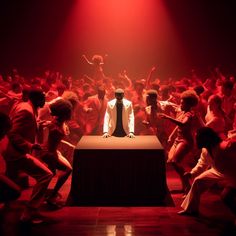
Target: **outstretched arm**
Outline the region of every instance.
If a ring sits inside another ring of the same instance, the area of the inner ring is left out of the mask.
[[[88,64],[93,65],[93,63],[89,61],[87,57],[85,56],[87,55],[82,55],[82,56]]]
[[[156,69],[156,68],[157,67],[153,66],[150,71],[146,79],[145,85],[145,89],[148,89],[150,85],[150,82],[152,78],[153,74]]]
[[[184,121],[180,121],[176,119],[171,117],[171,116],[166,115],[162,113],[158,115],[160,118],[168,119],[169,120],[178,126],[183,126],[187,123],[188,123],[190,118],[191,117],[187,116],[182,120]]]

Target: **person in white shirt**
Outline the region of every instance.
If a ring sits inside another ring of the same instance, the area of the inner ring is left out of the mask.
[[[104,119],[103,132],[103,138],[107,138],[111,136],[122,137],[127,136],[131,138],[134,138],[134,115],[133,111],[132,102],[124,98],[124,90],[119,88],[115,90],[115,99],[112,100],[108,102],[106,111]]]
[[[198,148],[205,149],[207,153],[206,157],[208,157],[211,162],[212,168],[202,173],[201,178],[198,177],[195,179],[191,189],[181,206],[185,209],[178,214],[196,215],[198,212],[198,208],[200,197],[196,198],[197,194],[201,193],[210,186],[213,183],[219,182],[219,180],[224,180],[224,188],[221,194],[221,197],[223,201],[229,208],[236,217],[236,207],[235,203],[236,191],[236,174],[235,170],[236,160],[235,154],[236,150],[236,140],[232,138],[230,139],[222,140],[218,134],[212,129],[208,127],[203,127],[198,130],[196,137],[196,141]],[[206,160],[201,163],[206,163],[208,159],[204,159]],[[192,200],[191,196],[195,196]],[[200,161],[204,157],[201,157]],[[206,186],[207,188],[203,188]],[[193,200],[195,197],[195,201]]]

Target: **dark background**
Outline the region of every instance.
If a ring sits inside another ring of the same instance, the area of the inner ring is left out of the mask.
[[[134,44],[133,50],[126,50],[125,45],[120,51],[120,48],[115,48],[115,44],[109,44],[109,39],[113,40],[112,36],[112,32],[106,31],[102,39],[106,38],[107,42],[96,40],[96,35],[83,36],[87,28],[79,27],[81,37],[77,36],[77,45],[68,41],[57,43],[58,39],[65,24],[76,2],[82,2],[85,0],[47,0],[36,1],[28,0],[0,0],[0,73],[5,74],[15,67],[22,73],[28,75],[41,73],[48,68],[77,76],[90,72],[90,69],[80,57],[84,53],[91,57],[94,54],[99,53],[103,54],[108,53],[108,61],[104,69],[106,73],[114,76],[125,67],[134,78],[140,78],[146,75],[149,68],[153,65],[158,65],[159,69],[157,75],[164,79],[170,76],[176,77],[188,74],[192,67],[202,74],[207,74],[214,66],[219,66],[226,75],[236,74],[236,48],[235,44],[236,40],[236,8],[233,0],[163,0],[168,15],[177,36],[182,46],[181,57],[178,57],[179,51],[171,50],[172,40],[166,42],[165,46],[157,46],[159,38],[158,36],[150,41],[148,48],[142,49],[142,44]],[[77,23],[82,25],[83,17],[79,17],[80,21]],[[138,41],[137,35],[134,35],[134,42]],[[86,37],[91,38],[86,46]],[[129,49],[133,46],[131,42]],[[120,41],[119,37],[116,43]]]

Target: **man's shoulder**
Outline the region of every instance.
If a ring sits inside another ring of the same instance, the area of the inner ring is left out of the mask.
[[[111,99],[113,100],[108,101],[108,105],[112,106],[115,105],[116,101],[116,99]]]
[[[29,103],[25,102],[21,102],[19,103],[14,107],[12,109],[10,113],[10,117],[12,117],[18,114],[33,114],[33,109]]]
[[[131,101],[124,98],[123,100],[123,104],[127,105],[131,105],[133,103]]]

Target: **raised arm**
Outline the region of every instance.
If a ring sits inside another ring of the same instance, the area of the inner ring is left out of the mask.
[[[82,56],[88,64],[93,65],[93,63],[87,59],[89,58],[86,57],[86,55],[82,55]]]
[[[153,74],[156,69],[156,68],[154,65],[149,72],[149,73],[146,79],[145,85],[145,89],[148,89],[150,85],[150,82],[152,78]]]

